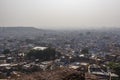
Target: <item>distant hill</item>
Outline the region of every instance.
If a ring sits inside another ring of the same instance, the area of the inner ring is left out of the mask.
[[[89,30],[78,30],[80,29],[73,31],[75,30],[68,31],[70,30],[63,31],[65,30],[48,30],[40,29],[32,27],[0,27],[0,38],[3,37],[15,37],[19,38],[23,37],[21,38],[26,37],[39,37],[40,36],[47,37],[51,35],[61,35],[59,34],[64,35],[65,34],[66,36],[68,32],[68,36],[72,31],[72,34],[83,32],[95,32],[95,34],[96,36],[98,32],[98,34],[104,33],[102,34],[106,33],[104,34],[108,33],[106,34],[111,34],[111,33],[120,35],[120,28],[109,28],[101,29],[103,28],[99,29],[95,29],[91,30],[93,29]]]
[[[53,31],[39,29],[31,27],[0,27],[0,36],[9,37],[9,36],[16,37],[24,37],[22,36],[27,37],[29,37],[32,36],[30,37],[34,36],[38,36],[42,35],[46,33],[52,32]]]

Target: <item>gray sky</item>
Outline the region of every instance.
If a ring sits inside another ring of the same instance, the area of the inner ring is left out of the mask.
[[[62,29],[69,28],[96,28],[94,27],[98,28],[104,26],[109,27],[113,26],[117,26],[120,27],[120,0],[0,0],[0,26],[37,26],[40,28],[48,28],[57,29],[64,28]]]

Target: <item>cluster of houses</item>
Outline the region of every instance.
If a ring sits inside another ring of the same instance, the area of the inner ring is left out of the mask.
[[[96,33],[82,34],[74,33],[76,34],[70,33],[64,33],[62,34],[47,36],[45,38],[35,39],[37,40],[31,39],[26,41],[25,39],[11,39],[13,38],[7,39],[8,38],[4,39],[0,38],[0,75],[8,77],[13,74],[20,73],[18,74],[25,73],[31,73],[35,71],[40,71],[53,70],[57,68],[65,67],[74,69],[78,70],[87,74],[86,78],[87,77],[90,75],[99,76],[97,77],[108,79],[115,77],[116,78],[120,77],[116,74],[115,73],[111,73],[107,66],[106,66],[110,61],[115,62],[120,62],[120,54],[119,56],[120,50],[120,36],[115,34],[103,33]],[[60,55],[58,59],[47,61],[40,62],[38,58],[34,61],[25,59],[25,52],[29,51],[30,49],[39,50],[43,50],[47,48],[48,47],[43,47],[39,46],[35,47],[37,45],[45,45],[45,44],[49,45],[53,47],[59,52],[62,54]],[[89,53],[91,54],[81,54],[81,50],[86,47],[89,48]],[[12,52],[7,54],[3,54],[1,53],[5,50],[3,49],[8,49]],[[17,74],[17,76],[21,76],[19,75]],[[103,67],[104,65],[104,69]]]

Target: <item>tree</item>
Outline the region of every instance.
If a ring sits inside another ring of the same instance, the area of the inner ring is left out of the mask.
[[[108,65],[113,71],[114,69],[115,73],[119,75],[120,78],[120,63],[111,62],[110,61]]]
[[[83,48],[85,49],[82,49],[81,53],[84,54],[88,54],[89,52],[88,48]]]
[[[10,50],[9,49],[5,49],[3,52],[3,54],[9,54],[10,52]]]
[[[51,48],[48,48],[44,50],[31,50],[31,51],[27,53],[26,57],[29,59],[36,60],[34,59],[39,59],[41,61],[53,60],[57,57],[56,56],[57,51],[56,50]]]

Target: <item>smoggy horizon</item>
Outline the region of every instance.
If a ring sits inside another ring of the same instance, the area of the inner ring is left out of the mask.
[[[0,0],[0,26],[3,27],[7,27],[12,26],[10,27],[20,26],[35,27],[43,29],[89,29],[94,28],[92,29],[103,28],[114,28],[112,27],[119,28],[120,26],[120,0]]]

